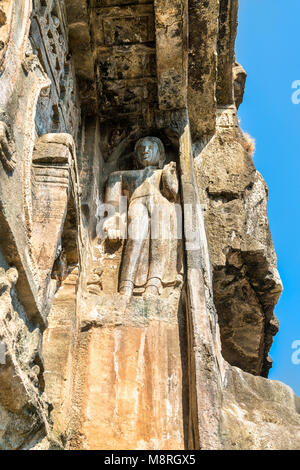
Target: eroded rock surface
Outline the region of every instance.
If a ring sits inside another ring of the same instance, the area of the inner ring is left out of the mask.
[[[229,369],[225,380],[223,394],[223,403],[221,429],[224,447],[231,450],[298,450],[300,446],[300,404],[299,399],[289,387],[279,382],[268,380],[248,374],[236,368]]]
[[[272,344],[272,338],[278,331],[278,323],[273,311],[281,292],[282,288],[276,265],[276,258],[267,219],[267,207],[268,189],[262,177],[253,165],[251,143],[238,127],[235,108],[220,108],[217,124],[217,132],[196,159],[197,176],[202,195],[202,200],[205,205],[205,218],[210,254],[213,270],[213,282],[214,300],[218,315],[221,333],[223,357],[231,364],[253,374],[267,376],[271,363],[268,352]]]
[[[18,271],[14,268],[5,269],[1,266],[0,271],[0,343],[1,347],[0,368],[0,413],[1,417],[0,434],[0,449],[13,449],[20,448],[35,438],[39,431],[48,432],[50,425],[50,404],[44,393],[45,386],[43,373],[44,367],[41,350],[42,332],[38,327],[34,328],[28,319],[22,306],[16,298],[15,285],[18,279]]]

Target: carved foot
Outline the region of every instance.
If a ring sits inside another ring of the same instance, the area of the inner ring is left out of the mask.
[[[151,285],[146,288],[145,294],[148,295],[158,296],[159,295],[159,291],[157,287]]]
[[[133,293],[134,284],[130,281],[125,281],[121,283],[120,290],[120,294],[124,295],[128,297],[131,297]]]
[[[152,278],[148,280],[145,293],[147,294],[145,295],[153,295],[157,296],[161,294],[162,290],[162,284],[160,279],[156,278]]]

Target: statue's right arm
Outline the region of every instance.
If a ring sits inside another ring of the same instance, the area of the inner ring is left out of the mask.
[[[110,176],[107,183],[105,197],[105,203],[107,204],[111,204],[117,209],[119,205],[120,198],[122,195],[122,173],[120,172],[115,172],[110,175]]]
[[[115,172],[110,175],[108,180],[106,189],[105,198],[105,203],[107,206],[111,206],[111,208],[107,207],[108,211],[108,215],[103,225],[104,232],[106,233],[109,239],[114,240],[119,240],[121,236],[120,233],[120,228],[121,222],[119,210],[120,198],[122,195],[122,172]]]

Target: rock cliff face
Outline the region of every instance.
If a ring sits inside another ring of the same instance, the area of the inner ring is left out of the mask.
[[[216,133],[209,141],[195,161],[198,185],[202,193],[202,199],[205,205],[205,223],[209,244],[209,250],[213,271],[213,287],[214,301],[218,315],[221,335],[223,356],[229,363],[255,375],[267,376],[272,363],[268,353],[271,346],[273,337],[278,331],[278,323],[273,311],[281,292],[281,283],[276,266],[276,260],[267,218],[267,202],[268,192],[265,182],[253,165],[249,137],[245,136],[238,127],[235,108],[219,109]]]
[[[279,325],[273,313],[282,289],[267,218],[267,186],[252,162],[253,142],[239,128],[236,111],[243,98],[246,74],[234,55],[238,0],[10,0],[2,0],[0,7],[0,420],[0,449],[294,449],[300,446],[300,403],[288,386],[266,379],[272,363],[268,353]]]

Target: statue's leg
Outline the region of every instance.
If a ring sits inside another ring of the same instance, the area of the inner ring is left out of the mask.
[[[152,294],[154,295],[161,294],[162,290],[162,280],[165,268],[166,258],[169,254],[169,249],[168,242],[161,240],[150,240],[150,264],[146,290],[147,294]]]
[[[146,292],[155,295],[162,293],[162,281],[164,274],[165,268],[168,262],[168,258],[170,255],[170,238],[173,239],[173,227],[170,223],[170,212],[171,208],[169,203],[165,203],[162,201],[158,201],[156,205],[152,207],[151,213],[150,248],[150,262]]]
[[[135,284],[135,280],[138,267],[143,248],[147,240],[149,232],[149,219],[146,205],[141,200],[137,200],[130,204],[128,215],[128,236],[122,262],[122,266],[120,280],[120,293],[128,295],[131,295]]]

